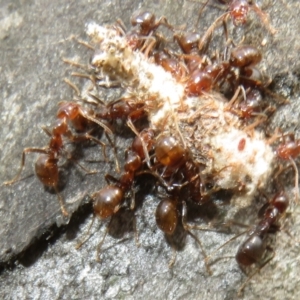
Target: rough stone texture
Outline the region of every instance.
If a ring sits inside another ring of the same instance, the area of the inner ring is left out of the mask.
[[[141,247],[136,247],[132,222],[126,220],[132,220],[132,213],[126,212],[116,219],[115,229],[106,239],[101,254],[102,262],[98,263],[95,259],[97,245],[101,239],[105,226],[94,226],[91,238],[79,250],[75,250],[75,245],[84,234],[91,220],[90,207],[83,207],[65,228],[57,229],[51,225],[62,223],[56,195],[45,190],[33,173],[34,154],[28,154],[26,168],[22,176],[23,180],[9,187],[0,186],[0,238],[0,261],[4,263],[0,281],[0,295],[2,299],[110,299],[114,298],[137,299],[237,299],[237,290],[246,277],[239,268],[233,258],[220,259],[211,265],[213,275],[207,274],[200,248],[190,236],[183,236],[177,246],[178,250],[176,263],[172,269],[167,268],[172,254],[170,246],[155,224],[153,213],[159,200],[146,184],[138,194],[140,204],[136,212],[137,225]],[[195,24],[199,2],[186,0],[160,1],[116,0],[112,1],[77,1],[73,3],[62,3],[54,1],[2,1],[0,5],[0,88],[1,92],[0,113],[2,149],[1,153],[0,182],[11,179],[18,170],[22,148],[32,146],[41,147],[47,144],[47,137],[41,130],[42,125],[50,125],[54,118],[58,101],[72,98],[72,91],[62,81],[71,69],[60,59],[79,57],[87,63],[91,52],[69,38],[73,34],[85,40],[84,28],[86,22],[93,20],[100,24],[111,23],[119,17],[127,23],[132,12],[141,7],[149,8],[159,16],[164,15],[174,24]],[[298,37],[300,5],[298,1],[276,0],[258,2],[270,15],[274,27],[279,30],[275,36],[271,36],[252,12],[247,27],[237,33],[245,32],[246,40],[259,46],[264,38],[266,44],[262,49],[264,53],[263,69],[275,80],[271,89],[288,97],[292,103],[279,109],[273,121],[274,125],[298,133],[300,109],[298,100],[300,88],[299,81],[299,41]],[[299,286],[299,239],[297,232],[300,228],[299,206],[291,208],[282,231],[277,234],[274,259],[248,284],[242,297],[248,299],[298,299],[300,295]],[[102,162],[87,164],[91,168],[97,168],[101,173],[86,177],[82,171],[71,165],[67,170],[66,182],[62,192],[72,211],[80,204],[85,194],[93,192],[104,185],[103,173],[114,173],[114,165],[104,163],[100,150],[96,152],[93,146],[84,151],[84,159],[94,159]],[[200,230],[197,234],[207,253],[211,253],[220,245],[229,239],[232,235]],[[217,7],[209,6],[202,15],[199,28],[201,33],[221,12]],[[215,257],[234,256],[242,237],[229,244],[217,253]],[[252,208],[251,214],[242,216],[245,221],[251,222],[258,209]],[[198,221],[206,227],[208,219],[200,210]],[[118,139],[120,149],[125,147],[126,140],[122,134]],[[291,187],[293,183],[293,171],[284,184]],[[227,210],[219,204],[218,210]],[[31,244],[28,250],[18,255]]]

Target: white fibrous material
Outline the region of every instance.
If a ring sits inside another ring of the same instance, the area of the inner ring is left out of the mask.
[[[214,92],[204,94],[198,97],[187,97],[184,84],[176,81],[172,76],[161,67],[155,64],[142,53],[132,50],[128,44],[126,37],[122,36],[116,29],[102,26],[92,23],[87,25],[87,32],[92,38],[96,45],[96,50],[91,63],[103,76],[107,76],[112,81],[119,81],[125,89],[131,100],[144,103],[148,115],[150,127],[159,133],[168,133],[182,139],[186,147],[190,149],[195,160],[205,164],[204,174],[212,176],[216,187],[222,189],[229,189],[234,191],[233,200],[238,207],[248,206],[259,190],[265,188],[273,171],[273,167],[275,155],[266,141],[263,133],[253,129],[247,130],[237,116],[233,114],[227,109],[228,101],[221,94]]]

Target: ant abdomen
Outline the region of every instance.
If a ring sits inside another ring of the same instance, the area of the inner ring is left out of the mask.
[[[197,53],[198,49],[198,44],[200,39],[200,35],[194,32],[185,32],[187,33],[183,33],[175,34],[174,37],[176,40],[179,46],[185,54]]]
[[[190,76],[187,82],[185,90],[188,96],[199,96],[205,92],[209,91],[212,87],[213,83],[213,79],[211,75],[205,71],[203,71],[196,69]]]
[[[165,166],[173,166],[179,164],[183,159],[185,155],[185,150],[175,138],[171,136],[161,136],[157,141],[155,147],[155,151],[156,159],[157,159],[159,163],[163,164]]]
[[[179,213],[177,207],[176,201],[173,199],[164,199],[162,200],[161,200],[157,207],[155,215],[156,219],[157,226],[165,233],[169,235],[173,234],[177,226],[179,217]]]
[[[245,241],[240,246],[236,255],[236,261],[241,265],[246,267],[258,262],[259,262],[263,255],[265,251],[266,247],[266,243],[262,237],[258,235],[253,234]]]
[[[235,67],[242,67],[242,68],[256,65],[257,64],[261,61],[262,57],[261,53],[257,48],[250,45],[241,45],[237,47],[236,47],[231,51],[230,60],[230,64]]]
[[[108,185],[97,192],[93,194],[92,198],[94,199],[94,203],[93,205],[95,214],[101,218],[102,219],[104,219],[110,217],[117,212],[118,209],[124,198],[124,191],[119,187],[112,185]]]
[[[58,183],[59,179],[59,174],[57,162],[58,162],[58,159],[52,157],[47,154],[41,154],[38,158],[35,164],[35,171],[38,178],[44,185],[51,187],[56,187]]]

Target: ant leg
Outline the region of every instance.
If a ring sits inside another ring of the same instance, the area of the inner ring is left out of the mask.
[[[86,42],[75,37],[73,39],[77,40],[75,41],[82,45],[91,50],[95,51],[95,48],[87,42]]]
[[[69,85],[76,93],[79,98],[81,94],[81,93],[78,87],[72,82],[69,80],[69,79],[65,78],[63,79],[65,83]]]
[[[295,162],[292,158],[291,156],[289,159],[295,171],[295,202],[298,203],[299,203],[299,174],[297,166]]]
[[[171,241],[169,241],[169,242],[171,246],[172,252],[172,256],[169,262],[168,267],[171,269],[174,265],[176,261],[177,253],[174,243]]]
[[[100,105],[106,106],[106,103],[98,97],[95,95],[89,92],[88,95],[89,96],[93,98],[96,102],[87,102],[92,104],[94,105],[97,105],[102,104]]]
[[[63,62],[69,64],[69,65],[74,66],[81,69],[86,70],[87,70],[87,66],[76,62],[68,59],[66,58],[62,58]]]
[[[106,227],[104,235],[102,238],[102,239],[98,245],[97,248],[96,256],[96,260],[97,262],[101,262],[100,255],[101,248],[107,235],[112,222],[112,216],[107,226]]]
[[[240,87],[239,85],[231,99],[226,106],[224,110],[227,111],[231,111],[232,107],[234,104],[238,99],[239,94],[242,89],[241,85]]]
[[[249,231],[247,230],[242,232],[237,235],[236,235],[228,240],[223,244],[220,246],[215,250],[208,256],[206,258],[207,262],[221,249],[228,244],[235,240],[239,237],[247,233]]]
[[[18,181],[24,167],[25,163],[25,157],[26,153],[32,153],[32,152],[36,153],[47,154],[48,152],[47,150],[39,148],[25,148],[22,153],[21,164],[20,168],[18,172],[14,178],[12,180],[6,181],[2,184],[6,185],[10,185]]]
[[[253,131],[255,128],[256,127],[261,124],[265,122],[268,118],[266,115],[261,115],[261,118],[257,120],[251,124],[247,126],[243,129],[246,133],[249,132]]]
[[[121,34],[121,36],[126,36],[126,32],[127,30],[126,26],[122,20],[118,18],[116,21],[116,25],[115,25],[118,32],[119,30],[119,34]]]
[[[128,118],[127,123],[128,127],[140,138],[142,145],[145,157],[146,162],[149,168],[150,170],[151,168],[150,159],[146,144],[145,143],[143,139],[141,138],[139,133],[136,129],[131,119],[132,118]]]
[[[115,142],[113,142],[107,132],[105,132],[105,134],[110,144],[113,149],[113,151],[115,158],[116,172],[119,173],[120,173],[120,168],[119,161],[117,156],[117,152]]]
[[[83,117],[92,122],[98,125],[103,128],[105,132],[112,135],[113,133],[111,129],[112,128],[110,128],[104,123],[95,118],[88,115],[83,111],[81,109],[81,113]]]
[[[63,199],[58,190],[56,186],[54,186],[54,189],[57,195],[60,206],[61,211],[63,215],[67,217],[69,214],[65,208],[65,205]]]
[[[187,206],[185,201],[183,201],[182,204],[182,223],[183,227],[187,232],[190,236],[192,236],[199,246],[201,250],[202,254],[204,258],[204,261],[207,272],[208,272],[211,276],[212,272],[207,262],[207,256],[202,244],[198,237],[192,233],[189,229],[190,228],[191,228],[187,223],[186,217],[187,215]]]
[[[210,0],[208,0],[204,3],[202,3],[202,5],[200,9],[199,10],[198,16],[194,29],[195,29],[195,31],[198,26],[200,21],[201,15],[203,12],[209,1]]]
[[[73,73],[72,71],[71,76],[83,78],[88,79],[91,81],[94,86],[96,86],[96,83],[95,76],[82,73],[74,72]],[[79,94],[78,95],[79,97]]]
[[[229,12],[226,12],[215,20],[212,24],[207,30],[201,39],[198,44],[198,47],[199,51],[203,50],[204,47],[206,43],[206,41],[210,39],[213,32],[219,24],[219,22],[223,22],[223,20],[226,20],[229,15]]]
[[[76,245],[75,249],[77,250],[89,239],[91,235],[90,236],[90,231],[93,225],[96,215],[94,213],[93,216],[91,224],[90,224],[86,234],[85,233],[85,238]]]
[[[278,31],[270,24],[269,17],[266,12],[265,14],[254,2],[251,7],[253,10],[259,17],[266,27],[273,35],[277,33]]]
[[[112,183],[119,184],[120,182],[120,181],[111,175],[110,174],[106,174],[105,177],[105,179],[108,184]]]
[[[133,223],[134,231],[135,235],[134,233],[135,238],[135,242],[137,247],[140,247],[141,243],[140,245],[139,238],[139,234],[137,229],[136,218],[134,215]]]
[[[145,57],[148,58],[149,56],[150,51],[154,48],[154,44],[155,45],[157,41],[156,40],[153,36],[148,36],[143,46],[140,50],[140,52],[141,52],[145,51],[144,52]],[[148,42],[149,41],[151,42]]]
[[[90,170],[86,168],[82,165],[76,160],[71,157],[68,157],[69,161],[70,160],[78,166],[84,171],[88,174],[87,175],[97,174],[99,172],[96,170]]]
[[[69,138],[71,142],[79,142],[83,140],[89,140],[94,142],[102,147],[102,151],[106,162],[108,162],[108,159],[106,153],[106,144],[100,140],[94,137],[88,133],[86,133],[78,135],[74,135],[70,132],[68,132],[68,138]]]
[[[106,144],[100,140],[92,136],[87,133],[85,135],[86,139],[90,140],[98,144],[102,147],[102,151],[106,162],[108,162],[108,160],[106,152]]]

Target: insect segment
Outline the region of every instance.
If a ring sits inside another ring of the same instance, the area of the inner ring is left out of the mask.
[[[20,170],[12,180],[4,182],[5,185],[9,185],[18,181],[25,164],[25,157],[27,153],[41,153],[35,164],[35,172],[37,177],[44,185],[54,189],[56,191],[62,212],[65,217],[68,213],[63,202],[63,200],[58,190],[59,180],[59,159],[68,154],[64,146],[64,138],[72,142],[80,142],[86,140],[90,140],[100,145],[103,149],[104,158],[106,155],[105,151],[106,145],[101,141],[90,135],[88,131],[96,124],[100,126],[108,133],[112,133],[110,129],[103,123],[99,120],[95,119],[91,111],[89,112],[79,105],[73,102],[63,102],[59,104],[59,108],[57,112],[57,118],[53,126],[51,131],[44,129],[46,133],[50,136],[50,140],[48,146],[41,148],[26,148],[23,150]],[[78,165],[88,173],[96,173],[87,170],[75,161]],[[72,129],[81,133],[77,134],[72,133]],[[66,158],[72,159],[70,156]]]

